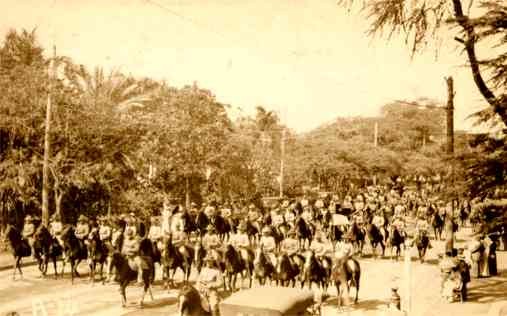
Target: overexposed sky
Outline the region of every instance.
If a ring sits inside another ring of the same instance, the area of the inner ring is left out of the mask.
[[[125,73],[165,80],[170,84],[178,87],[196,81],[198,85],[211,90],[219,101],[233,105],[232,114],[252,114],[257,104],[279,112],[287,125],[299,132],[307,131],[339,116],[376,115],[383,104],[392,100],[403,99],[413,100],[419,97],[430,97],[445,102],[447,95],[444,77],[452,75],[455,81],[456,129],[468,128],[465,117],[485,105],[475,86],[469,69],[461,67],[466,57],[458,55],[452,36],[447,39],[450,45],[443,45],[436,61],[434,52],[430,50],[411,61],[409,51],[400,38],[388,42],[382,39],[373,40],[364,34],[369,24],[360,15],[349,13],[337,5],[335,0],[161,0],[0,0],[0,35],[2,39],[10,28],[31,30],[36,27],[40,44],[50,52],[52,45],[56,45],[57,54],[67,56],[91,69],[96,66],[119,69]]]

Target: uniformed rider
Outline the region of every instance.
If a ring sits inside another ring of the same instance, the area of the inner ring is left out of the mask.
[[[276,244],[275,240],[271,233],[271,229],[267,226],[262,229],[262,236],[260,239],[260,244],[263,248],[264,251],[275,267],[276,265],[276,255],[275,257]]]
[[[240,252],[241,256],[243,259],[247,259],[248,255],[247,250],[250,249],[250,240],[246,232],[246,223],[243,221],[238,225],[237,232],[233,237],[233,246]]]
[[[33,223],[33,219],[31,215],[26,215],[24,223],[22,233],[23,238],[27,241],[32,249],[32,253],[34,253],[33,250],[34,238],[35,228],[35,224]]]
[[[153,216],[152,216],[150,220],[151,223],[150,228],[148,234],[148,238],[152,243],[154,245],[158,248],[159,251],[162,251],[163,247],[162,239],[163,235],[162,232],[162,228],[157,217]]]
[[[210,224],[207,228],[207,233],[203,238],[203,245],[205,249],[206,249],[208,254],[212,254],[213,258],[217,261],[217,263],[221,261],[221,254],[220,249],[222,244],[220,239],[216,232],[214,226]]]
[[[122,252],[127,258],[130,266],[134,271],[137,271],[137,280],[138,284],[142,284],[142,261],[139,255],[139,251],[140,243],[138,239],[135,235],[133,230],[127,229],[125,232],[125,239],[123,243]]]
[[[99,237],[101,241],[105,244],[107,244],[111,242],[112,234],[112,229],[106,217],[99,217],[98,221],[99,223]]]
[[[321,258],[326,255],[327,252],[331,250],[328,243],[324,240],[324,236],[321,232],[317,232],[313,240],[310,245],[310,249],[313,250],[317,258]]]
[[[62,224],[60,215],[58,213],[54,213],[52,217],[50,222],[49,229],[51,236],[58,242],[61,247],[63,247],[63,242],[61,233],[62,233],[63,228],[63,224]]]
[[[205,262],[206,264],[201,271],[198,277],[197,282],[197,288],[200,293],[206,300],[208,305],[207,309],[210,311],[212,316],[219,316],[219,308],[220,298],[218,294],[218,289],[223,286],[223,277],[217,262],[213,256],[209,255],[205,257]]]
[[[293,255],[294,255],[298,253],[299,248],[298,241],[296,238],[296,231],[293,229],[288,232],[287,237],[281,243],[281,251],[289,256],[289,258],[292,263]]]
[[[90,227],[89,222],[87,217],[81,214],[78,219],[75,231],[75,235],[78,240],[84,245],[85,241],[88,237],[90,232]]]

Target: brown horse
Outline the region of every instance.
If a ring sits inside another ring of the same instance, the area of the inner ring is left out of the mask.
[[[298,265],[293,261],[290,258],[286,253],[282,253],[277,259],[276,272],[276,285],[287,286],[292,282],[292,287],[294,288],[296,284],[296,278],[300,273],[300,269]]]
[[[82,260],[86,260],[88,255],[87,250],[85,244],[76,237],[74,228],[69,225],[62,230],[62,236],[63,246],[66,258],[70,262],[71,270],[71,281],[73,285],[74,280],[74,276],[81,277],[77,271],[77,267]],[[62,269],[62,277],[65,269],[66,261],[64,259]]]
[[[57,261],[58,257],[62,255],[62,249],[57,240],[51,236],[50,232],[44,225],[40,225],[37,229],[34,235],[34,256],[37,260],[39,269],[44,277],[46,275],[49,261],[50,260],[52,261],[54,270],[55,278],[56,279],[58,274],[57,271]]]
[[[391,225],[389,229],[388,245],[390,250],[390,258],[393,259],[393,253],[394,251],[395,258],[397,261],[401,254],[401,250],[403,245],[404,245],[405,237],[403,233],[399,231],[397,227],[395,225]]]
[[[381,256],[383,257],[385,254],[385,250],[384,237],[381,232],[379,228],[375,225],[371,223],[370,223],[366,225],[366,227],[367,235],[372,249],[372,253],[374,257],[378,257],[376,251],[379,245],[381,248],[382,252]]]
[[[89,265],[90,270],[89,275],[90,280],[93,284],[95,281],[95,275],[97,266],[100,266],[99,273],[100,277],[100,281],[104,284],[105,280],[103,277],[103,272],[104,266],[108,257],[108,250],[106,246],[102,241],[99,236],[98,231],[93,231],[95,232],[91,233],[88,239],[87,249],[88,253]]]
[[[300,216],[298,216],[295,221],[295,223],[296,237],[298,241],[298,245],[299,249],[306,248],[306,242],[308,242],[308,246],[310,246],[311,241],[313,238],[313,232],[310,225]]]
[[[270,284],[275,272],[275,268],[272,263],[264,252],[262,245],[255,250],[254,269],[254,276],[258,281],[260,285],[265,285],[267,279],[270,279]]]
[[[175,247],[172,242],[172,235],[170,234],[168,238],[164,240],[164,247],[162,253],[162,257],[163,275],[167,276],[164,284],[164,288],[166,288],[170,285],[174,285],[174,276],[177,270],[177,269],[181,269],[183,273],[184,277],[183,279],[185,283],[188,282],[194,257],[194,249],[188,245],[184,245],[180,247]],[[182,252],[181,247],[183,250]]]
[[[120,286],[120,292],[122,303],[122,307],[126,307],[126,288],[130,282],[137,280],[138,273],[131,268],[128,262],[128,259],[126,258],[118,252],[114,252],[112,256],[111,261],[111,267],[114,267],[118,273]],[[151,285],[153,281],[153,271],[154,267],[150,257],[143,257],[142,277],[143,283],[143,293],[141,298],[139,302],[140,307],[143,307],[144,297],[148,291],[153,301],[153,297],[151,289]]]
[[[323,289],[326,293],[328,284],[327,273],[325,268],[322,264],[316,257],[314,251],[311,250],[307,253],[303,269],[303,278],[301,284],[301,288],[305,288],[304,287],[305,282],[310,290],[312,283],[316,283],[318,287]]]
[[[204,309],[201,302],[201,296],[197,289],[189,284],[185,284],[181,289],[178,295],[178,310],[180,316],[211,316],[211,312]]]
[[[344,286],[346,291],[346,299],[348,300],[349,297],[350,287],[353,286],[356,288],[354,303],[358,303],[358,296],[360,285],[360,279],[361,271],[360,266],[358,261],[354,259],[348,259],[345,265],[340,259],[334,263],[331,275],[331,279],[334,283],[337,290],[338,307],[342,305],[342,294],[341,287]]]
[[[23,272],[22,274],[21,264],[22,258],[31,256],[32,251],[30,246],[27,240],[23,239],[19,231],[12,225],[8,225],[6,230],[5,235],[9,243],[12,250],[12,253],[14,257],[14,269],[12,277],[15,281],[16,271],[18,271],[23,279]]]
[[[231,290],[233,293],[236,289],[236,284],[237,276],[239,273],[242,277],[242,284],[243,282],[243,271],[246,270],[245,263],[242,259],[240,253],[231,245],[227,245],[224,254],[224,261],[225,269],[224,278],[226,282],[224,286],[226,291]],[[251,277],[250,279],[250,286],[251,284]]]
[[[430,243],[429,239],[426,233],[421,231],[419,231],[415,239],[415,244],[417,248],[418,252],[419,259],[421,263],[425,263],[424,262],[425,255]]]

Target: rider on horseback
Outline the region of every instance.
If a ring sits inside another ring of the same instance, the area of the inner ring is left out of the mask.
[[[344,237],[344,241],[337,244],[337,248],[335,252],[335,258],[337,262],[342,264],[345,265],[350,257],[351,257],[354,251],[354,248],[351,242],[350,236],[349,235],[345,235]]]
[[[209,224],[207,228],[207,233],[204,237],[203,240],[203,244],[208,254],[209,254],[213,253],[214,259],[218,262],[220,262],[221,258],[220,259],[221,254],[219,249],[221,246],[221,242],[219,237],[217,234],[216,230],[213,225]]]
[[[327,252],[331,250],[329,247],[328,243],[325,242],[323,236],[322,232],[317,232],[314,237],[314,240],[311,242],[310,249],[313,250],[316,256],[319,260],[326,255]]]
[[[25,218],[23,229],[22,233],[23,239],[27,240],[28,243],[32,249],[32,254],[35,253],[33,248],[34,242],[35,226],[33,222],[33,217],[32,219],[31,215],[27,215]]]
[[[155,245],[161,252],[163,248],[162,238],[163,236],[162,232],[162,229],[157,218],[157,217],[152,216],[150,220],[151,223],[148,235],[148,239],[153,243],[151,244]]]
[[[286,253],[291,261],[292,262],[293,255],[297,254],[298,250],[299,250],[298,241],[296,238],[296,233],[295,229],[291,229],[288,234],[287,238],[282,241],[281,246],[281,250]]]
[[[237,230],[238,230],[237,234],[234,236],[233,241],[233,245],[239,250],[240,254],[243,259],[247,259],[248,255],[246,250],[249,249],[250,245],[250,241],[247,234],[246,233],[246,224],[243,220],[238,226]]]
[[[61,221],[60,215],[58,213],[54,213],[51,218],[50,221],[49,227],[49,231],[52,237],[58,242],[61,247],[63,247],[63,241],[61,238],[61,234],[63,229],[63,225]]]
[[[187,256],[189,255],[186,247],[188,241],[188,237],[184,230],[181,220],[178,220],[173,227],[173,235],[172,242],[175,248],[176,249],[182,254],[186,254]]]
[[[198,278],[197,283],[197,288],[200,293],[205,299],[209,305],[209,309],[212,316],[218,316],[219,312],[218,308],[219,306],[220,298],[218,294],[218,288],[223,287],[223,279],[222,274],[218,266],[216,260],[212,256],[208,255],[205,259],[206,265],[201,271]]]
[[[260,240],[260,244],[263,248],[267,255],[270,259],[272,264],[276,266],[276,255],[275,257],[276,244],[275,240],[273,236],[270,228],[266,226],[262,230],[262,236]]]
[[[111,226],[109,224],[106,218],[102,216],[98,218],[99,228],[98,232],[99,234],[99,238],[104,244],[109,243],[111,242],[112,232]]]
[[[139,255],[139,251],[140,243],[138,239],[135,235],[133,230],[127,229],[125,232],[125,239],[123,243],[123,247],[121,252],[127,257],[129,265],[132,269],[132,270],[137,271],[137,283],[142,285],[142,261]]]
[[[80,242],[83,248],[86,243],[85,241],[88,237],[90,232],[90,227],[89,222],[87,217],[83,215],[80,215],[78,219],[75,231],[75,235],[76,237]]]

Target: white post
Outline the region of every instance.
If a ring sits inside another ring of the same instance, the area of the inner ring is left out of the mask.
[[[405,254],[404,261],[404,292],[403,290],[404,295],[403,295],[401,300],[402,306],[401,306],[403,311],[405,311],[406,315],[410,315],[411,307],[411,260],[410,247],[406,246],[404,254]]]

